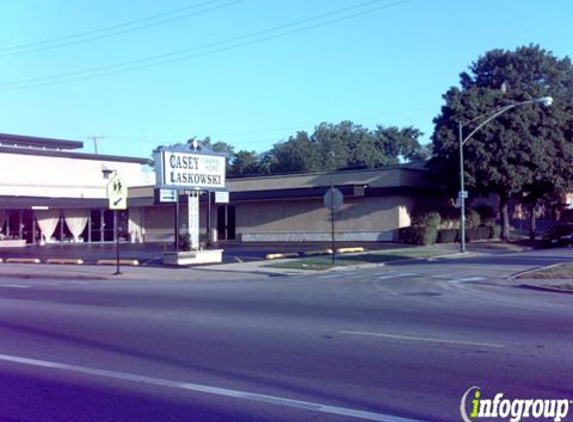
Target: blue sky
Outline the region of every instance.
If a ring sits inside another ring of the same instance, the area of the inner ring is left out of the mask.
[[[459,81],[458,75],[486,51],[495,48],[513,49],[533,42],[561,57],[572,55],[573,25],[573,2],[563,0],[162,0],[0,0],[0,132],[85,141],[85,151],[93,152],[90,135],[106,136],[99,143],[99,153],[148,156],[155,145],[186,141],[190,136],[206,137],[231,143],[238,149],[263,151],[299,130],[311,131],[321,122],[353,121],[373,129],[376,124],[418,127],[425,133],[422,142],[428,142],[432,131],[432,119],[439,113],[444,91]]]

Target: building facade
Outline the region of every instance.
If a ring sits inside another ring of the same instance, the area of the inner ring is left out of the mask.
[[[114,242],[117,226],[120,240],[135,242],[173,242],[175,235],[175,204],[158,202],[153,163],[151,159],[80,153],[82,142],[13,135],[0,134],[0,242],[17,242],[21,244]],[[199,210],[202,239],[220,242],[305,242],[328,241],[331,237],[331,210],[324,205],[324,196],[332,184],[343,193],[344,203],[334,214],[336,241],[396,241],[399,228],[410,226],[410,217],[416,207],[430,207],[444,201],[437,188],[429,181],[428,172],[419,165],[402,165],[377,169],[340,171],[327,173],[276,175],[227,179],[229,203],[216,203],[214,192],[180,191],[178,213],[180,217],[179,234],[187,232],[188,194],[199,195]],[[116,213],[108,209],[105,173],[117,172],[129,189],[127,210]]]
[[[107,208],[107,201],[105,172],[116,171],[128,187],[143,185],[154,181],[151,169],[152,161],[148,159],[80,153],[76,151],[84,146],[82,142],[15,135],[0,134],[0,241],[29,244],[63,242],[111,242],[115,240],[115,226],[121,227],[120,236],[128,239],[130,232],[129,210],[116,215]]]
[[[412,213],[416,207],[426,207],[443,203],[444,199],[429,180],[428,172],[419,166],[404,165],[379,169],[344,171],[325,173],[277,175],[227,179],[230,202],[222,205],[215,203],[212,194],[202,193],[200,200],[201,229],[204,237],[220,242],[306,242],[329,241],[331,237],[331,211],[324,205],[324,196],[332,184],[344,195],[344,205],[334,213],[336,237],[338,241],[396,241],[399,228],[409,226]],[[129,194],[130,214],[139,216],[138,229],[144,241],[173,241],[174,204],[158,205],[153,202],[153,186],[131,188]],[[179,215],[186,216],[187,209],[184,194],[180,201]],[[185,219],[182,218],[181,230],[185,232]]]

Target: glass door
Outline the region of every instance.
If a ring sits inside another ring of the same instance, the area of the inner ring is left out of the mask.
[[[91,242],[101,242],[103,238],[102,233],[102,214],[101,210],[97,209],[98,210],[90,210],[90,228]]]

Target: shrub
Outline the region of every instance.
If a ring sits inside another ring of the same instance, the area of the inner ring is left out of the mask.
[[[181,235],[180,233],[179,238],[179,250],[182,251],[191,251],[191,238],[189,234],[185,234]]]
[[[490,237],[493,238],[497,239],[500,238],[502,230],[502,227],[499,225],[495,225],[490,228],[491,230]]]
[[[477,234],[477,228],[475,227],[467,227],[467,224],[466,226],[465,234],[466,240],[467,242],[471,242],[475,240],[476,240]]]
[[[475,240],[485,240],[490,238],[491,234],[491,228],[489,227],[481,226],[476,229],[476,235]]]
[[[480,226],[481,218],[479,213],[475,210],[471,210],[467,213],[466,218],[466,228],[476,228]]]
[[[497,214],[495,210],[491,207],[487,205],[483,204],[475,207],[475,210],[479,213],[481,220],[481,224],[488,227],[492,227],[496,224],[497,218]]]
[[[459,219],[442,219],[442,220],[439,227],[441,229],[458,229],[459,227]]]
[[[429,212],[422,214],[413,218],[412,225],[417,226],[432,227],[436,228],[439,226],[441,219],[440,214],[436,212]]]
[[[413,226],[399,229],[399,242],[403,243],[419,245],[430,245],[436,243],[438,232],[437,228],[431,227]]]
[[[437,240],[438,235],[438,231],[437,227],[433,227],[429,226],[427,227],[421,228],[420,244],[426,246],[435,244]]]
[[[456,242],[458,238],[458,234],[459,230],[457,229],[440,229],[438,232],[437,239],[437,243],[452,243]]]

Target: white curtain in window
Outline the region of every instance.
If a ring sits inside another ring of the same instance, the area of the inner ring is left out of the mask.
[[[2,233],[4,226],[4,225],[6,221],[6,212],[2,210],[0,210],[0,233]]]
[[[36,218],[44,240],[49,241],[54,233],[59,220],[60,214],[60,210],[39,210],[35,212]]]
[[[82,209],[65,209],[64,213],[66,225],[73,236],[74,242],[80,242],[80,236],[83,232],[88,222],[88,217],[89,213],[88,210]]]

